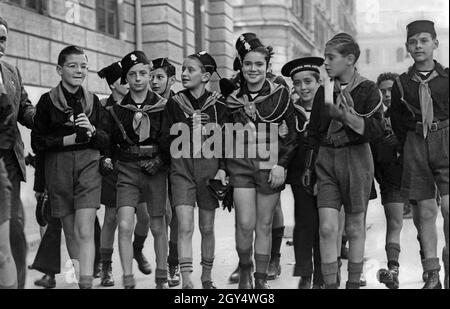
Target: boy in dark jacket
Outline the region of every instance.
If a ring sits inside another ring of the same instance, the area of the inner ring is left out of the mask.
[[[103,122],[102,108],[98,98],[86,90],[82,85],[88,71],[88,60],[83,50],[75,46],[70,46],[63,49],[58,58],[57,72],[61,77],[61,82],[53,89],[42,96],[37,106],[34,127],[32,133],[32,145],[35,153],[45,153],[45,177],[53,216],[61,219],[70,257],[79,262],[79,287],[83,289],[92,288],[95,249],[94,240],[94,224],[97,210],[100,206],[101,178],[99,167],[100,151],[107,148],[109,143],[109,137],[103,129]]]
[[[438,210],[436,199],[436,187],[442,199],[442,212],[444,219],[444,231],[446,244],[442,256],[445,268],[445,286],[448,290],[449,256],[449,126],[449,70],[434,60],[434,53],[439,44],[433,21],[419,20],[407,25],[407,38],[406,47],[414,61],[414,65],[397,79],[392,92],[392,111],[391,115],[393,128],[399,140],[401,147],[403,167],[402,184],[402,193],[406,199],[417,201],[420,219],[420,236],[424,258],[422,262],[424,270],[429,274],[424,289],[438,289],[442,288],[439,277],[440,265],[437,255],[437,245],[436,222]]]

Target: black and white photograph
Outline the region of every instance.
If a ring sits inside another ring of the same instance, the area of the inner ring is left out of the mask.
[[[445,0],[0,0],[0,290],[38,290],[119,289],[166,290],[168,304],[207,307],[217,304],[281,304],[280,290],[317,289],[403,290],[449,289],[449,1]]]

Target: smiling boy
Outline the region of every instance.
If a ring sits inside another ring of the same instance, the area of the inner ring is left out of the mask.
[[[438,289],[442,288],[439,276],[440,266],[437,254],[437,244],[436,221],[438,210],[436,199],[436,187],[442,198],[442,213],[444,220],[445,247],[442,254],[445,268],[445,288],[448,289],[449,258],[449,112],[449,70],[434,60],[434,51],[438,48],[439,43],[433,21],[419,20],[407,25],[407,38],[406,47],[414,61],[414,65],[397,79],[392,91],[392,112],[391,117],[393,129],[400,141],[403,159],[402,192],[405,198],[417,201],[420,219],[420,237],[425,258],[421,263],[429,277],[423,289]]]
[[[178,222],[178,249],[183,289],[193,289],[194,285],[191,279],[191,274],[193,270],[193,262],[192,239],[194,228],[194,209],[197,204],[199,208],[199,222],[202,239],[202,265],[203,269],[201,279],[203,289],[216,289],[211,276],[214,261],[215,243],[214,227],[215,211],[219,206],[218,201],[207,187],[207,181],[215,177],[219,167],[219,158],[206,159],[202,156],[196,158],[191,151],[189,157],[174,158],[178,153],[172,153],[170,180],[172,187],[172,202],[177,214]],[[206,86],[217,69],[217,65],[213,57],[205,52],[200,52],[187,57],[183,63],[182,82],[185,89],[169,99],[165,112],[163,129],[165,138],[165,144],[168,148],[176,136],[170,136],[171,126],[183,124],[189,126],[191,134],[190,145],[194,145],[196,133],[202,125],[215,124],[222,125],[225,119],[226,111],[225,104],[216,98],[210,91],[206,90]]]
[[[52,212],[52,216],[61,219],[70,257],[79,261],[80,269],[79,287],[83,289],[92,288],[95,249],[94,244],[94,223],[100,203],[101,185],[101,177],[99,169],[100,150],[108,148],[109,137],[102,129],[102,108],[99,100],[95,95],[90,93],[82,85],[88,73],[88,60],[83,50],[75,46],[70,46],[63,49],[59,55],[58,60],[57,73],[61,78],[61,82],[49,92],[43,95],[37,105],[34,126],[32,133],[32,148],[37,153],[45,153],[45,176]]]

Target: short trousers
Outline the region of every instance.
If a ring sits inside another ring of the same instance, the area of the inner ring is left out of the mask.
[[[102,178],[99,169],[99,164],[100,154],[98,150],[90,149],[84,150],[60,152],[50,152],[45,154],[45,176],[50,203],[52,211],[52,216],[56,218],[63,218],[74,213],[78,210],[83,209],[97,209],[100,207],[101,187]]]
[[[285,189],[285,184],[277,188],[273,189],[269,182],[269,176],[271,171],[266,169],[261,169],[259,165],[259,161],[252,159],[242,158],[244,159],[227,159],[227,168],[230,175],[230,181],[231,185],[235,188],[254,188],[259,193],[267,195],[277,194]]]
[[[407,199],[420,201],[436,198],[436,187],[442,197],[449,194],[449,127],[433,132],[429,132],[427,139],[413,131],[408,132],[404,148],[404,156],[402,184],[402,195]]]
[[[374,167],[372,153],[369,144],[368,143],[341,148],[321,147],[318,156],[316,164],[316,168],[318,192],[318,208],[331,208],[340,211],[343,204],[346,214],[354,214],[366,212],[371,194],[371,190],[374,179]]]
[[[8,176],[3,159],[0,159],[0,225],[8,221],[11,217],[11,196],[12,186],[9,180]]]
[[[214,210],[219,207],[219,202],[215,196],[210,191],[207,186],[208,181],[216,176],[219,167],[219,163],[218,159],[214,159],[194,158],[196,159],[182,158],[176,159],[172,158],[171,162],[170,177],[172,198],[171,202],[173,207],[184,206],[190,206],[194,207],[197,205],[200,209],[207,210]]]
[[[102,177],[101,203],[103,205],[108,208],[116,208],[117,194],[116,186],[117,184],[118,175],[116,169],[115,171],[108,175]]]
[[[382,205],[393,203],[405,203],[406,199],[402,197],[401,193],[401,189],[402,167],[400,162],[394,162],[390,163],[384,162],[379,162],[375,164],[375,176],[380,186]]]
[[[165,216],[166,212],[167,186],[167,167],[161,170],[151,177],[142,171],[138,162],[127,162],[117,161],[116,168],[118,174],[117,187],[117,208],[128,207],[132,207],[136,208],[140,203],[146,203],[148,212],[151,217],[158,217]]]

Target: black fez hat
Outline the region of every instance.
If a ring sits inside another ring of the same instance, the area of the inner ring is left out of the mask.
[[[155,70],[163,68],[168,68],[167,73],[169,77],[175,76],[176,72],[176,70],[174,66],[172,65],[168,59],[169,58],[159,58],[152,60],[153,67],[152,70]]]
[[[303,57],[305,58],[301,58],[293,60],[283,66],[282,71],[281,71],[283,76],[288,77],[292,77],[296,74],[303,71],[312,71],[318,73],[320,73],[319,69],[324,63],[324,59],[319,57]]]
[[[237,51],[241,61],[245,58],[246,54],[255,49],[260,47],[264,47],[264,46],[258,37],[253,33],[243,33],[237,40],[236,45],[236,49]]]
[[[144,52],[140,51],[134,51],[125,56],[121,61],[122,69],[122,77],[121,82],[122,84],[126,84],[126,77],[130,69],[137,64],[141,63],[145,65],[147,65],[151,64],[151,63],[146,56]]]
[[[192,57],[198,59],[208,73],[213,74],[215,71],[217,74],[217,65],[215,59],[209,54],[205,51],[200,51],[202,52],[199,52],[189,56],[190,57]]]
[[[115,62],[109,66],[104,68],[97,73],[99,77],[106,80],[109,86],[115,83],[118,79],[122,77],[122,70],[121,63],[119,62]]]
[[[436,36],[436,32],[435,27],[433,22],[428,20],[418,20],[411,23],[407,26],[407,39],[419,33],[429,33],[434,37]]]

